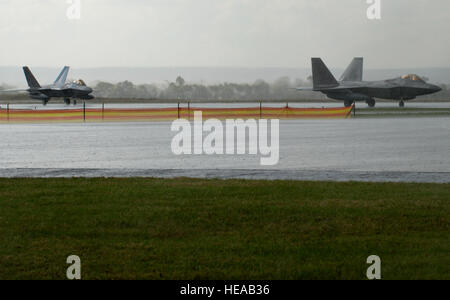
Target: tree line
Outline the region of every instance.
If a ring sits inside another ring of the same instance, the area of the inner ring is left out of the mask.
[[[298,79],[293,81],[287,77],[280,78],[272,83],[269,83],[263,80],[257,80],[253,83],[223,83],[210,85],[196,84],[188,84],[182,77],[178,77],[175,81],[163,85],[151,84],[144,84],[136,85],[129,81],[120,82],[115,84],[104,82],[99,82],[93,89],[96,97],[105,98],[127,98],[144,99],[199,100],[273,100],[298,99],[303,97],[309,99],[324,99],[321,95],[317,93],[307,92],[307,95],[301,93],[292,88],[303,86],[311,86],[311,81]]]
[[[136,85],[129,81],[120,82],[115,84],[101,81],[92,86],[96,98],[125,99],[180,100],[180,101],[199,100],[224,101],[229,100],[243,101],[276,100],[323,100],[327,97],[320,93],[309,91],[298,91],[294,89],[297,87],[305,87],[312,86],[312,78],[310,77],[305,80],[299,79],[292,80],[288,77],[282,77],[270,83],[263,80],[257,80],[253,83],[224,83],[208,85],[200,84],[189,84],[180,76],[172,82],[168,82],[165,84],[140,84]],[[442,89],[440,93],[425,96],[420,98],[426,100],[450,100],[450,85],[441,85]],[[17,98],[21,95],[12,95],[6,94],[0,96],[2,98]],[[14,87],[2,84],[0,90],[13,88]]]

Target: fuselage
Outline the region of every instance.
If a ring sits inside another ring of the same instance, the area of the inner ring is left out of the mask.
[[[60,87],[56,87],[52,85],[43,86],[39,88],[29,88],[28,91],[31,98],[36,99],[43,100],[53,98],[64,98],[83,99],[87,100],[95,97],[89,94],[93,92],[92,88],[72,82],[71,83],[67,83]]]
[[[321,58],[311,58],[312,70],[313,91],[324,93],[329,98],[339,100],[343,100],[345,106],[349,106],[356,101],[365,101],[370,107],[374,107],[376,103],[375,98],[394,100],[399,100],[400,107],[404,107],[404,101],[414,99],[418,96],[435,93],[441,90],[439,86],[427,83],[417,75],[411,74],[391,79],[375,81],[363,81],[363,57],[355,57],[342,75],[338,82]],[[298,88],[298,90],[309,90],[306,88]]]
[[[341,81],[337,87],[321,88],[316,90],[325,94],[330,98],[340,100],[363,101],[367,101],[371,99],[376,98],[395,100],[409,100],[414,99],[418,96],[430,94],[438,92],[442,89],[439,86],[427,83],[421,80],[412,80],[408,78],[400,78],[377,81]]]

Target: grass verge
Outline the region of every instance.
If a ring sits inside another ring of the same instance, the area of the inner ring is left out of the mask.
[[[212,180],[176,179],[81,179],[0,179],[0,279],[65,279],[67,256],[74,254],[81,258],[83,279],[365,279],[367,256],[374,254],[382,258],[382,275],[384,279],[449,279],[450,249],[449,229],[450,219],[450,184],[342,183],[274,181]]]

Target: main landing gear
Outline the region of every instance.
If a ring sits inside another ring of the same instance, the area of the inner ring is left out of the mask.
[[[371,100],[367,100],[366,102],[370,108],[371,108],[375,107],[376,103],[377,102],[373,99],[369,99]]]
[[[66,105],[70,105],[71,101],[70,98],[64,98],[64,101]],[[76,106],[77,102],[74,98],[73,103],[74,106],[75,104]]]
[[[399,107],[402,108],[406,107],[405,106],[405,103],[402,99],[399,103]]]

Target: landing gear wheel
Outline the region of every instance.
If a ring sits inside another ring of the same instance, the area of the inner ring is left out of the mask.
[[[399,106],[400,107],[402,108],[405,107],[405,103],[402,99],[402,101],[400,101]]]
[[[77,103],[77,102],[74,98],[73,103],[74,107]]]
[[[42,100],[43,107],[44,106],[46,106],[48,102],[48,100]]]
[[[70,99],[68,98],[64,98],[64,101],[66,105],[70,105]]]
[[[345,101],[344,103],[345,107],[349,107],[353,105],[353,101]]]
[[[366,102],[370,108],[371,108],[375,107],[376,103],[377,102],[373,99],[367,101]]]

